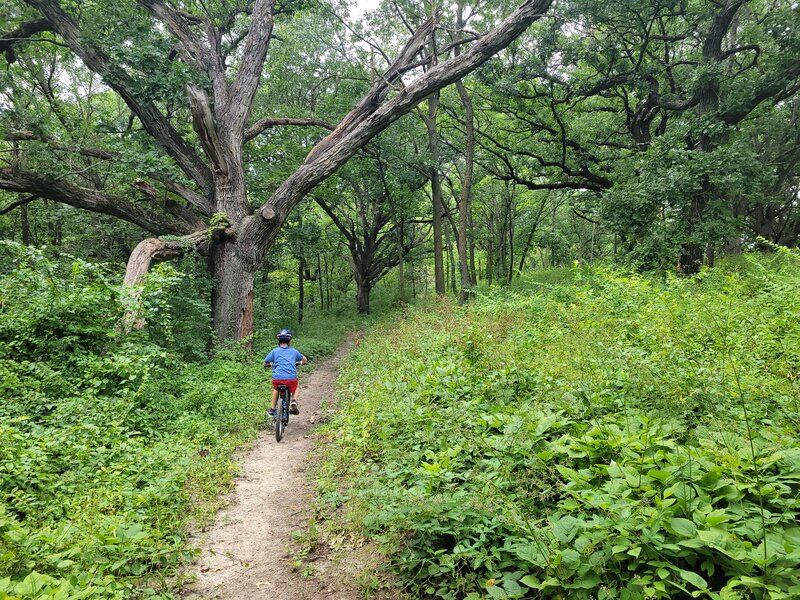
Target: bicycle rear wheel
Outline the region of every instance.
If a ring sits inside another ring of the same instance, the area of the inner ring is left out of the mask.
[[[285,425],[285,418],[284,413],[286,409],[284,405],[283,396],[283,392],[281,392],[281,396],[278,400],[276,407],[275,425],[275,429],[276,441],[280,442],[283,436]]]

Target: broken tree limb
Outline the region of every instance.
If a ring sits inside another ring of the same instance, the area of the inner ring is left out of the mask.
[[[141,283],[153,262],[161,262],[181,257],[186,248],[195,247],[208,240],[211,230],[201,230],[175,240],[165,240],[158,238],[148,238],[140,242],[134,249],[129,258],[123,283],[126,286],[133,286]]]
[[[161,262],[178,258],[182,256],[186,248],[195,247],[208,240],[211,230],[201,230],[175,240],[164,240],[157,238],[148,238],[141,241],[134,249],[129,257],[123,282],[125,293],[126,314],[123,320],[123,330],[140,329],[144,327],[145,322],[140,301],[143,280],[154,262]]]
[[[221,173],[228,173],[228,168],[223,154],[208,96],[204,90],[196,85],[190,84],[187,88],[187,96],[193,117],[192,124],[206,154],[211,160],[216,170]]]

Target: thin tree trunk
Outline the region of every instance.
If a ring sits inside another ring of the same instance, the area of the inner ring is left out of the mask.
[[[435,287],[437,294],[442,295],[446,292],[445,281],[443,238],[443,207],[441,183],[439,172],[438,133],[436,127],[439,98],[438,91],[428,97],[428,113],[426,121],[429,150],[431,161],[430,174],[433,217],[432,221],[433,227],[434,249],[434,271]]]
[[[399,219],[396,225],[396,229],[398,238],[397,242],[398,260],[398,275],[399,301],[404,304],[406,300],[405,293],[405,277],[403,244],[404,240],[404,233],[403,220]]]
[[[500,253],[499,260],[499,267],[497,275],[499,282],[503,281],[507,278],[508,266],[507,260],[508,256],[507,240],[508,234],[508,198],[510,195],[508,184],[505,185],[505,195],[502,206],[502,224],[499,237],[499,249]]]
[[[469,248],[470,272],[470,282],[472,286],[476,286],[478,282],[478,274],[480,269],[476,267],[476,246],[475,235],[474,220],[472,210],[468,210],[468,224],[469,232],[468,236]]]
[[[514,251],[514,238],[515,226],[514,228],[515,211],[513,195],[509,195],[508,216],[508,229],[509,251],[509,264],[507,276],[507,283],[510,284],[513,279]]]
[[[546,197],[540,204],[532,226],[525,243],[519,263],[518,272],[519,276],[522,273],[526,259],[532,247],[535,234],[538,229],[539,225],[543,219],[546,207],[547,199]]]
[[[325,311],[324,285],[323,287],[323,275],[321,263],[321,253],[317,252],[317,272],[318,284],[320,299],[320,311]]]
[[[323,264],[326,275],[326,288],[327,300],[326,304],[330,312],[332,305],[332,270],[329,266],[328,260],[327,253],[323,255]]]
[[[454,295],[458,295],[458,290],[456,280],[455,258],[454,256],[452,239],[449,227],[445,227],[445,234],[448,262],[448,271],[451,291]]]
[[[305,279],[305,260],[302,256],[298,261],[298,302],[297,306],[298,312],[298,323],[302,324],[304,315],[305,293],[304,283]]]
[[[707,263],[709,267],[713,268],[715,261],[715,249],[713,243],[709,242],[706,247],[706,253]]]
[[[416,280],[416,265],[412,258],[410,262],[411,273],[412,295],[412,299],[416,299],[417,295]],[[412,234],[414,233],[412,229]]]
[[[32,244],[32,239],[29,218],[28,206],[24,203],[20,208],[20,221],[21,227],[22,243],[27,246]]]
[[[557,215],[557,204],[554,202],[551,214],[551,227],[554,233],[556,231]],[[553,268],[556,266],[556,254],[555,245],[551,246],[550,267]]]
[[[494,249],[493,245],[494,235],[494,215],[493,206],[490,206],[490,213],[488,223],[488,237],[486,263],[486,278],[489,285],[493,284],[494,266]]]
[[[457,242],[460,276],[460,288],[459,301],[462,305],[467,301],[472,283],[468,261],[468,236],[469,215],[471,211],[471,194],[474,164],[475,139],[473,106],[463,81],[459,80],[456,85],[462,104],[465,110],[465,166],[462,180],[461,193],[458,202],[459,221],[458,223]],[[457,15],[457,30],[463,29],[463,5],[459,3]],[[456,46],[456,53],[460,53],[460,46]]]

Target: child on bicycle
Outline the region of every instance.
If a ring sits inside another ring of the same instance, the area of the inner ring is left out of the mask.
[[[276,336],[279,343],[264,359],[265,368],[272,367],[272,383],[273,387],[271,407],[267,413],[271,416],[275,416],[279,385],[286,385],[291,395],[291,401],[289,410],[290,414],[299,414],[299,408],[297,402],[299,398],[299,390],[296,363],[307,364],[307,358],[302,353],[291,347],[292,333],[289,329],[281,329]]]

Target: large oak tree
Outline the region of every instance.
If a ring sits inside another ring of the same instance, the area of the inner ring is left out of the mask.
[[[181,240],[146,239],[131,256],[127,278],[135,281],[154,258],[174,255],[186,244],[207,244],[215,286],[212,311],[215,331],[220,340],[241,339],[252,334],[253,279],[292,208],[380,132],[432,94],[468,74],[505,47],[548,10],[552,0],[528,0],[492,30],[480,36],[465,35],[463,52],[434,66],[433,54],[424,52],[437,28],[435,17],[422,21],[364,96],[338,124],[332,127],[312,114],[301,118],[251,114],[258,89],[265,79],[264,66],[270,46],[276,38],[276,23],[290,22],[289,8],[271,0],[207,3],[152,0],[76,3],[65,0],[26,0],[11,6],[12,28],[0,37],[0,47],[9,63],[23,63],[12,86],[23,89],[27,77],[30,101],[47,103],[55,116],[53,129],[18,121],[19,111],[5,114],[3,131],[9,158],[0,170],[0,189],[59,202],[125,219],[157,235],[183,236]],[[75,69],[76,57],[84,69],[103,83],[95,92],[109,95],[108,104],[122,103],[130,114],[128,131],[114,131],[117,151],[127,143],[142,144],[130,130],[146,136],[162,159],[143,166],[128,188],[107,185],[116,173],[97,176],[97,161],[114,162],[115,148],[85,146],[85,120],[63,117],[62,102],[53,89]],[[248,199],[245,145],[273,126],[294,126],[332,128],[261,206],[254,207]],[[69,151],[83,159],[86,169],[63,169],[63,164],[38,160],[26,153],[26,143],[40,149]],[[38,57],[26,62],[23,57],[29,51]],[[41,48],[45,43],[54,47],[49,54]]]

